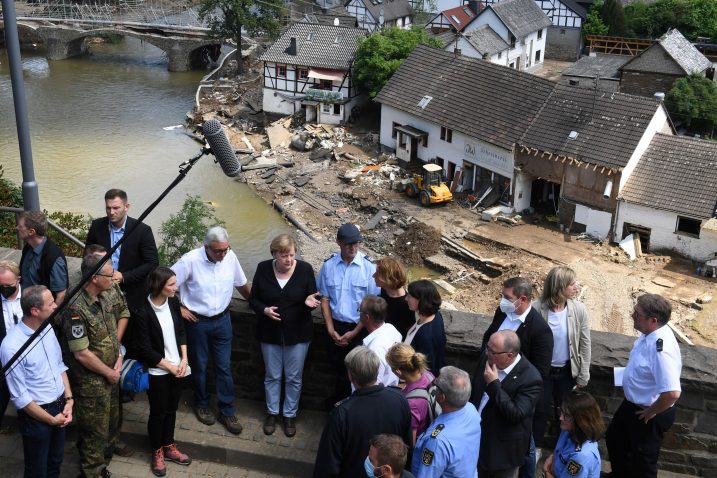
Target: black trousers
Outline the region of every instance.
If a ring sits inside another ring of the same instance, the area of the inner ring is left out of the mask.
[[[548,377],[543,382],[543,390],[542,397],[536,407],[533,424],[533,434],[536,447],[542,447],[544,437],[547,426],[548,418],[553,417],[557,424],[558,416],[557,408],[561,406],[564,397],[575,385],[575,380],[573,379],[570,364],[560,368],[551,367]],[[543,406],[542,410],[538,410],[538,406]]]
[[[613,417],[606,434],[606,442],[612,469],[612,478],[653,478],[657,476],[657,462],[663,436],[674,423],[676,411],[674,406],[651,419],[646,424],[638,418],[636,414],[642,407],[628,401],[624,400]]]
[[[150,410],[147,426],[151,447],[153,451],[165,446],[170,445],[174,443],[174,433],[177,411],[181,393],[181,380],[170,374],[162,375],[150,375],[148,395]]]
[[[365,329],[363,329],[346,347],[341,347],[335,344],[333,338],[328,337],[327,354],[336,375],[336,379],[333,399],[334,403],[347,397],[351,394],[351,386],[344,363],[345,356],[354,348],[362,344],[362,340],[366,337]],[[357,324],[348,323],[334,320],[333,323],[335,330],[340,336],[355,328]]]

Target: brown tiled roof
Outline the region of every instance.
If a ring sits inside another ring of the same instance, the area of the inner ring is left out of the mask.
[[[465,134],[485,141],[510,151],[536,115],[555,86],[554,82],[529,74],[481,60],[462,56],[457,56],[453,53],[421,45],[415,49],[376,97],[376,101],[436,124],[442,125]],[[433,97],[424,109],[417,105],[425,95]]]
[[[590,89],[564,85],[557,85],[544,107],[520,141],[521,145],[563,156],[567,156],[581,161],[617,169],[625,167],[647,127],[660,105],[652,98],[598,91]],[[569,135],[574,131],[578,133],[576,139],[570,139]]]
[[[345,70],[349,69],[353,60],[358,44],[358,39],[367,35],[364,29],[301,22],[293,24],[272,46],[260,56],[258,60],[297,65],[304,65],[312,67]],[[292,37],[296,38],[297,50],[296,55],[290,55],[287,51]]]
[[[666,210],[702,219],[715,217],[715,209],[717,205],[717,142],[703,140],[690,137],[657,134],[640,160],[619,196],[627,202]]]
[[[477,17],[475,11],[474,13],[468,5],[464,5],[445,10],[441,13],[451,24],[456,31],[461,31],[466,27]]]

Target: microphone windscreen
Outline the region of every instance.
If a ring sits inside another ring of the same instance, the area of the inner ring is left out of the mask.
[[[230,177],[235,177],[239,175],[241,171],[241,166],[236,156],[234,149],[230,144],[224,132],[222,124],[217,119],[212,119],[205,122],[203,126],[203,134],[211,149],[211,151],[225,174]]]

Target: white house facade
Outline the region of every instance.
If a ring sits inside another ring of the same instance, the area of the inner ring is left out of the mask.
[[[358,39],[365,35],[365,31],[360,29],[307,23],[302,22],[292,25],[259,59],[264,61],[263,76],[263,109],[269,113],[284,114],[293,114],[304,109],[306,121],[330,124],[337,124],[348,121],[353,108],[364,102],[366,98],[359,93],[352,77],[352,64]]]
[[[407,0],[365,0],[350,0],[345,3],[346,12],[357,19],[358,27],[366,30],[371,33],[383,27],[387,27],[396,26],[403,29],[408,29],[412,26],[413,11],[412,4]]]

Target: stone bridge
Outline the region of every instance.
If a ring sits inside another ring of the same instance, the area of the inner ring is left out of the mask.
[[[60,60],[84,54],[87,49],[86,38],[103,34],[122,35],[136,38],[155,46],[165,52],[169,60],[168,71],[185,71],[195,68],[204,67],[209,56],[215,62],[220,56],[221,43],[217,40],[208,38],[205,32],[191,31],[182,31],[169,28],[112,25],[83,28],[79,26],[70,26],[51,23],[46,21],[38,22],[18,21],[19,34],[23,35],[22,30],[29,31],[45,44],[47,51],[46,55],[49,60]],[[4,29],[4,24],[0,23],[0,29]]]

